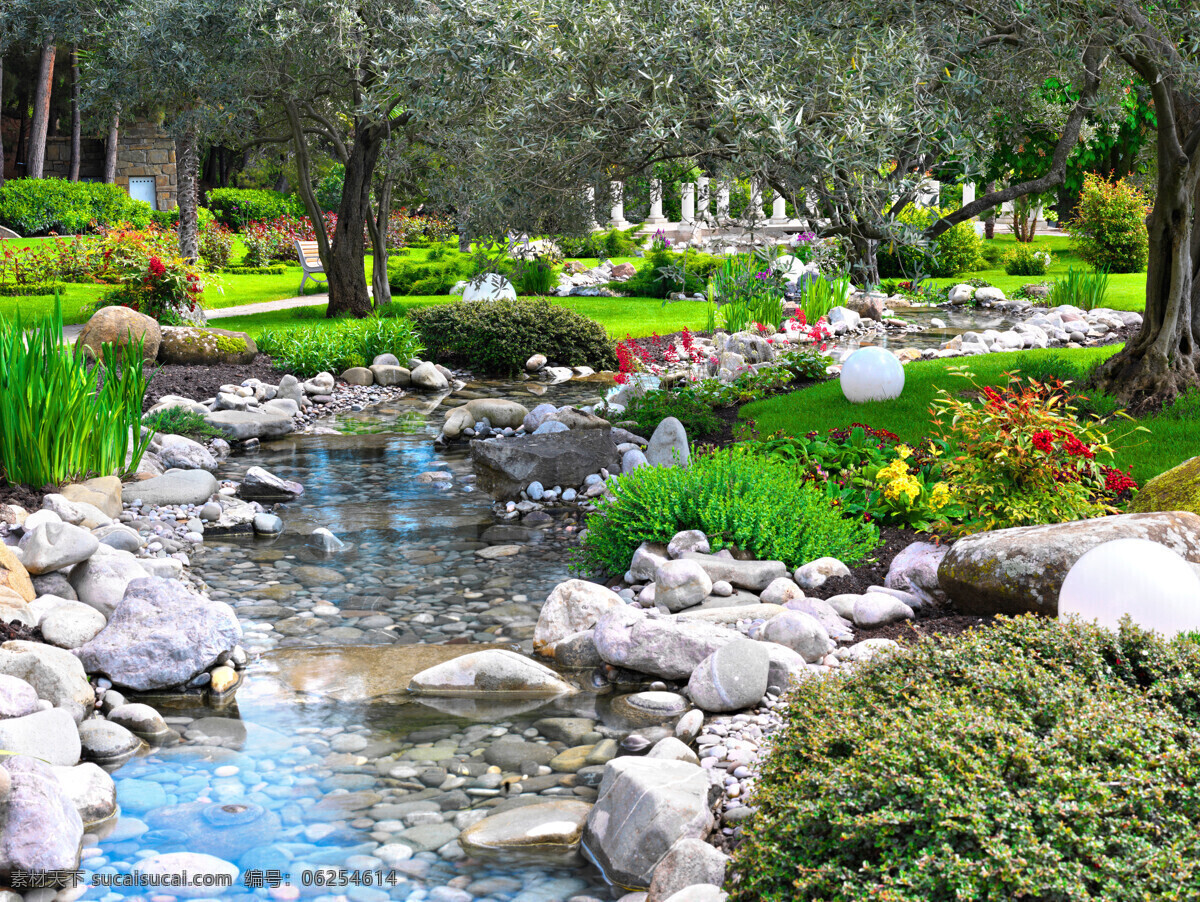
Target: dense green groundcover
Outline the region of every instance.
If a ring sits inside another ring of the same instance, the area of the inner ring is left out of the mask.
[[[1025,616],[950,639],[928,639],[842,678],[804,681],[791,695],[785,728],[776,736],[752,801],[758,808],[732,861],[728,883],[733,902],[869,900],[912,902],[1031,900],[1182,900],[1200,897],[1200,641],[1191,636],[1168,642],[1129,626],[1119,633]]]
[[[833,556],[851,564],[863,559],[878,544],[878,528],[859,519],[844,517],[828,503],[823,490],[802,481],[802,475],[790,464],[773,460],[737,446],[694,455],[687,467],[641,467],[612,481],[610,495],[597,498],[597,511],[588,518],[581,559],[583,566],[623,574],[641,542],[667,542],[679,531],[699,530],[707,536],[714,551],[735,547],[750,553],[757,560],[781,560],[791,568],[823,556]]]

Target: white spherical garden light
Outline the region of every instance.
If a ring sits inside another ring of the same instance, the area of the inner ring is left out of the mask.
[[[872,346],[859,349],[851,354],[842,366],[840,384],[845,397],[852,403],[891,400],[899,397],[903,390],[905,379],[903,366],[895,355],[883,348]]]
[[[1122,617],[1128,615],[1137,625],[1170,637],[1182,632],[1200,629],[1200,579],[1186,560],[1164,545],[1142,538],[1128,538],[1110,541],[1092,549],[1079,558],[1069,571],[1060,590],[1058,608],[1059,618],[1074,617],[1112,629],[1117,628]]]

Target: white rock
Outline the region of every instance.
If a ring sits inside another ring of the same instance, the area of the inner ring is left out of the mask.
[[[700,604],[712,591],[712,580],[701,566],[693,560],[679,559],[664,562],[655,573],[655,603],[675,612]]]
[[[805,589],[813,590],[819,588],[830,578],[846,577],[850,575],[850,569],[841,561],[832,557],[823,557],[806,563],[797,569],[794,575],[796,583]]]

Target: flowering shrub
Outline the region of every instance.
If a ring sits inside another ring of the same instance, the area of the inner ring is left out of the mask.
[[[793,256],[805,264],[811,263],[814,255],[814,246],[818,241],[816,234],[811,231],[805,231],[797,234],[788,242],[788,246]]]
[[[153,318],[166,325],[173,325],[192,320],[199,309],[204,286],[197,271],[180,258],[163,258],[155,255],[149,257],[144,271],[131,273],[125,276],[117,288],[105,293],[97,303],[97,307],[118,305],[128,307]]]
[[[199,249],[201,257],[209,270],[220,270],[228,265],[232,254],[234,236],[230,229],[223,225],[214,223],[201,230],[199,236]]]
[[[942,473],[966,511],[960,523],[945,518],[940,525],[949,534],[962,534],[1017,526],[1070,521],[1117,513],[1115,505],[1136,487],[1131,478],[1103,462],[1112,458],[1112,448],[1099,420],[1087,425],[1079,421],[1067,383],[1056,380],[1041,381],[1010,376],[1006,387],[977,386],[971,372],[952,371],[975,384],[977,395],[968,399],[942,389],[932,406],[938,437],[955,451],[942,463]]]
[[[1004,266],[1005,272],[1009,275],[1040,276],[1045,274],[1053,262],[1053,255],[1048,251],[1033,251],[1027,244],[1019,244],[1008,257]]]
[[[1077,244],[1079,256],[1095,269],[1115,273],[1141,272],[1146,268],[1148,256],[1148,235],[1145,219],[1149,209],[1147,198],[1139,189],[1127,180],[1111,182],[1090,173],[1086,177],[1075,217],[1065,226]]]
[[[263,266],[275,261],[298,261],[295,240],[315,240],[316,234],[311,221],[307,217],[285,215],[266,220],[259,220],[246,223],[243,228],[242,237],[247,249],[243,264],[249,266]],[[325,215],[325,226],[327,235],[331,240],[336,220],[336,214]]]

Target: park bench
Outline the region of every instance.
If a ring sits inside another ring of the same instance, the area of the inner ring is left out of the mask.
[[[295,243],[299,260],[303,270],[303,275],[299,290],[299,294],[303,295],[305,282],[311,277],[316,282],[326,282],[326,276],[319,256],[318,243],[314,240],[308,241],[296,239]]]

